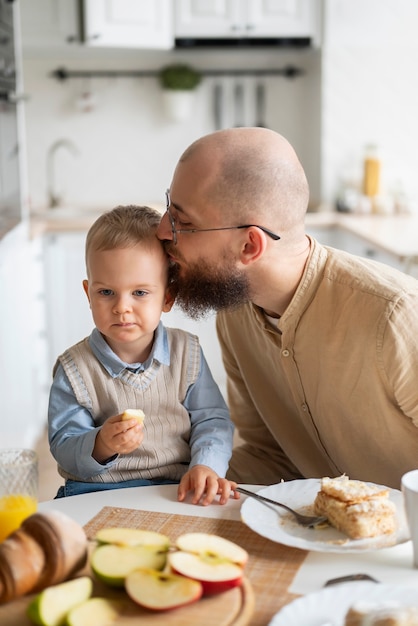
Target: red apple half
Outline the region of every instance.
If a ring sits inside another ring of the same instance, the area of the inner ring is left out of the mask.
[[[125,580],[125,588],[127,593],[132,600],[138,604],[148,609],[155,611],[165,611],[177,608],[195,602],[201,598],[203,589],[201,584],[197,581],[185,577],[150,569],[138,569],[128,574]]]
[[[205,533],[189,533],[180,536],[176,542],[177,551],[169,554],[168,561],[173,572],[196,580],[202,583],[204,595],[217,594],[242,584],[244,566],[248,559],[248,553],[242,548],[236,544],[219,536]]]

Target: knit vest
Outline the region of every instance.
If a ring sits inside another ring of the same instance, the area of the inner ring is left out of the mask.
[[[123,370],[119,377],[113,378],[94,355],[86,338],[64,352],[59,358],[72,387],[78,403],[90,412],[96,426],[102,425],[107,418],[121,413],[128,408],[142,409],[145,413],[143,442],[134,452],[124,455],[119,455],[115,463],[108,469],[91,477],[83,482],[118,482],[133,479],[166,479],[179,480],[187,470],[191,458],[189,441],[191,428],[190,417],[183,404],[189,386],[196,382],[200,369],[200,353],[198,337],[181,330],[166,328],[170,350],[170,366],[164,365],[154,360],[147,370],[139,373]],[[59,467],[59,473],[66,479],[80,480]]]

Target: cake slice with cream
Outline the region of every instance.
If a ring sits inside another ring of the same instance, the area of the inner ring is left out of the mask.
[[[389,489],[383,486],[369,484],[356,480],[350,480],[348,476],[344,475],[336,478],[330,478],[326,477],[321,479],[321,488],[316,497],[314,504],[315,513],[326,516],[330,524],[353,539],[369,538],[392,533],[396,531],[396,508],[393,502],[389,500]]]

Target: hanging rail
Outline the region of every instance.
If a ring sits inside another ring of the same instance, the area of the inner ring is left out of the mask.
[[[59,67],[51,73],[52,77],[60,81],[64,81],[73,78],[111,78],[115,77],[136,78],[158,78],[161,70],[69,70],[63,67]],[[282,68],[272,69],[233,69],[213,70],[209,69],[205,70],[198,70],[204,76],[211,76],[215,77],[226,76],[236,77],[237,76],[283,76],[286,78],[291,79],[304,74],[303,69],[289,65]]]

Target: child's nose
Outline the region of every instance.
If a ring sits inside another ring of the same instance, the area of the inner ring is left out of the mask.
[[[132,310],[131,301],[130,303],[130,298],[129,298],[125,296],[120,296],[117,300],[115,304],[113,309],[114,313],[118,314],[128,312]]]

